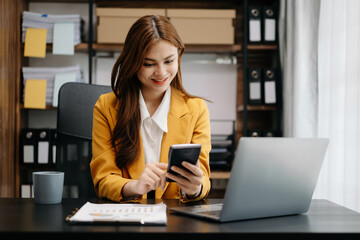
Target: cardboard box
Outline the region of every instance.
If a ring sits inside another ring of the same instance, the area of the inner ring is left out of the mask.
[[[165,9],[155,9],[133,8],[96,8],[96,16],[98,17],[97,36],[97,43],[124,43],[128,32],[133,23],[141,17],[147,15],[166,15]]]
[[[175,27],[178,33],[185,44],[234,44],[234,31],[233,20],[236,16],[236,10],[223,10],[201,9],[167,9],[167,16]]]

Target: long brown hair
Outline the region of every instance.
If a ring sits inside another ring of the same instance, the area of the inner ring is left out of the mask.
[[[144,62],[146,52],[152,44],[162,39],[168,41],[178,49],[178,70],[176,75],[172,81],[171,86],[184,93],[186,97],[194,97],[186,92],[183,87],[180,68],[181,57],[184,51],[184,45],[174,27],[166,17],[150,15],[139,19],[133,24],[128,33],[125,41],[123,49],[112,70],[111,81],[112,89],[118,100],[118,111],[117,122],[114,128],[111,141],[116,153],[116,164],[120,169],[131,164],[138,158],[140,150],[140,123],[141,119],[139,101],[139,91],[141,84],[137,77],[137,73],[140,69]]]

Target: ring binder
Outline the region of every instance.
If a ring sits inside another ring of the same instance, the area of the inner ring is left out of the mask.
[[[57,133],[56,129],[50,129],[50,145],[49,156],[50,158],[49,163],[55,164],[56,162],[56,154],[57,138]]]
[[[36,142],[35,137],[35,129],[22,129],[22,138],[21,136],[22,144],[22,162],[25,164],[34,163],[35,160],[37,156],[36,151],[37,153],[35,146]]]
[[[263,135],[262,130],[258,129],[249,129],[247,132],[247,136],[250,137],[262,137]]]
[[[276,69],[272,68],[265,68],[264,70],[263,68],[264,84],[264,95],[263,100],[264,98],[264,104],[268,104],[268,105],[272,104],[276,104],[277,100],[276,87]]]
[[[277,130],[273,129],[271,130],[263,130],[263,136],[266,137],[276,137],[280,136],[279,132]]]
[[[262,86],[261,69],[257,68],[249,68],[248,71],[248,86],[249,98],[248,100],[250,105],[258,105],[262,104]]]
[[[38,159],[37,163],[40,164],[47,164],[49,163],[49,159],[50,139],[50,130],[48,129],[39,129],[38,132],[37,136],[38,138]]]
[[[262,23],[263,29],[263,42],[268,44],[271,43],[275,43],[276,41],[276,18],[275,11],[273,7],[263,7],[263,25]]]
[[[260,12],[261,14],[261,8],[259,7],[249,7],[248,12],[248,42],[251,43],[261,43],[261,17]]]

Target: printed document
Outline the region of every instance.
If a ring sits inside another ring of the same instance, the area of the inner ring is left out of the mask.
[[[162,203],[156,204],[98,204],[87,202],[69,219],[69,222],[116,222],[131,223],[147,225],[147,224],[154,225],[167,225],[167,220],[166,205]]]

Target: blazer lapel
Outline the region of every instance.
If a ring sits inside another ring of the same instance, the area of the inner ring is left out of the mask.
[[[168,163],[168,155],[169,149],[172,144],[179,144],[186,143],[189,138],[189,134],[190,123],[192,119],[192,115],[190,114],[184,98],[180,92],[176,89],[172,88],[170,107],[167,122],[168,128],[168,132],[163,135],[160,157],[160,162]],[[156,191],[156,197],[159,198],[162,196],[169,184],[167,181],[164,191],[160,190],[162,189]]]

